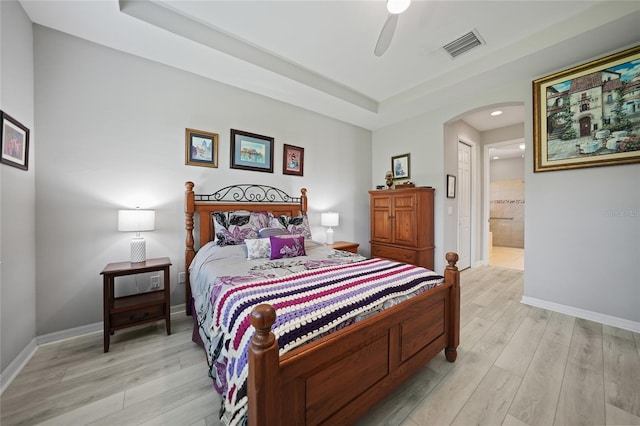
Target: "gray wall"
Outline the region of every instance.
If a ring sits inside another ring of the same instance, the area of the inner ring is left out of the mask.
[[[22,7],[17,1],[1,1],[0,6],[1,33],[0,38],[0,108],[31,130],[30,143],[29,171],[25,171],[5,164],[0,165],[0,328],[0,371],[4,372],[17,355],[26,348],[36,335],[35,325],[36,317],[35,305],[36,259],[34,219],[35,211],[35,171],[36,133],[34,127],[33,43],[32,24]],[[6,377],[3,373],[3,386]]]
[[[118,208],[139,206],[156,209],[156,230],[145,234],[148,257],[170,256],[172,263],[171,304],[184,304],[184,286],[177,284],[177,273],[184,270],[184,181],[195,181],[197,192],[207,193],[234,183],[262,183],[282,188],[292,194],[299,194],[300,188],[308,188],[310,218],[314,239],[324,242],[324,229],[319,224],[320,213],[330,209],[340,213],[340,226],[335,229],[335,240],[357,241],[365,246],[368,241],[368,193],[371,171],[371,132],[314,113],[95,44],[40,26],[35,26],[35,49],[36,115],[41,142],[39,156],[47,160],[39,163],[36,184],[37,267],[38,275],[36,295],[37,334],[41,335],[102,321],[102,296],[100,272],[108,262],[128,260],[130,235],[117,232],[116,218]],[[229,169],[230,128],[275,137],[274,174]],[[217,169],[184,165],[185,127],[219,133],[219,165]],[[282,147],[284,143],[305,148],[304,177],[282,175]]]

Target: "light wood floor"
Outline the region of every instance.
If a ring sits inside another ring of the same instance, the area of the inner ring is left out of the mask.
[[[363,418],[358,425],[606,425],[640,425],[640,335],[619,329],[521,304],[522,290],[522,272],[493,265],[462,271],[461,343],[456,363],[448,363],[441,354]],[[134,330],[117,332],[113,338],[109,354],[102,353],[102,335],[98,333],[42,346],[1,397],[1,425],[6,426],[19,424],[72,425],[218,425],[217,414],[220,399],[212,388],[202,350],[190,341],[190,321],[181,315],[173,318],[173,335],[166,336],[162,323]]]
[[[489,255],[489,265],[515,269],[523,271],[524,269],[524,249],[498,246],[492,246]]]

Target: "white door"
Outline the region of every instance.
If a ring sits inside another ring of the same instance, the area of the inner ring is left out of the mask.
[[[457,182],[458,212],[458,250],[459,260],[457,266],[461,270],[471,267],[471,147],[463,142],[459,142],[458,147],[458,173]]]

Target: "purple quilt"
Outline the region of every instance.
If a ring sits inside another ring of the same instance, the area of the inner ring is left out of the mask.
[[[314,269],[255,283],[239,284],[217,295],[212,294],[213,314],[211,334],[221,336],[223,341],[220,347],[227,361],[224,373],[227,385],[222,421],[233,426],[245,419],[247,405],[248,349],[254,330],[250,323],[250,311],[258,304],[267,303],[275,307],[277,318],[272,330],[278,341],[281,355],[304,343],[316,338],[361,314],[380,309],[384,302],[400,296],[421,293],[443,282],[443,278],[433,272],[420,267],[381,259],[371,259],[362,262]]]

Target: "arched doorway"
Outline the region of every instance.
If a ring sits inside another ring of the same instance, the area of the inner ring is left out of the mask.
[[[446,122],[445,131],[445,174],[455,174],[460,185],[461,174],[459,167],[459,142],[463,141],[476,148],[471,163],[471,175],[469,191],[471,195],[470,223],[471,245],[470,267],[489,263],[489,196],[489,168],[483,148],[485,144],[524,138],[524,105],[520,102],[489,105],[461,114]],[[461,250],[461,237],[468,241],[467,236],[461,234],[460,220],[461,206],[460,194],[456,194],[455,198],[446,198],[443,207],[445,230],[444,246]],[[502,110],[503,114],[491,115],[498,110]]]

